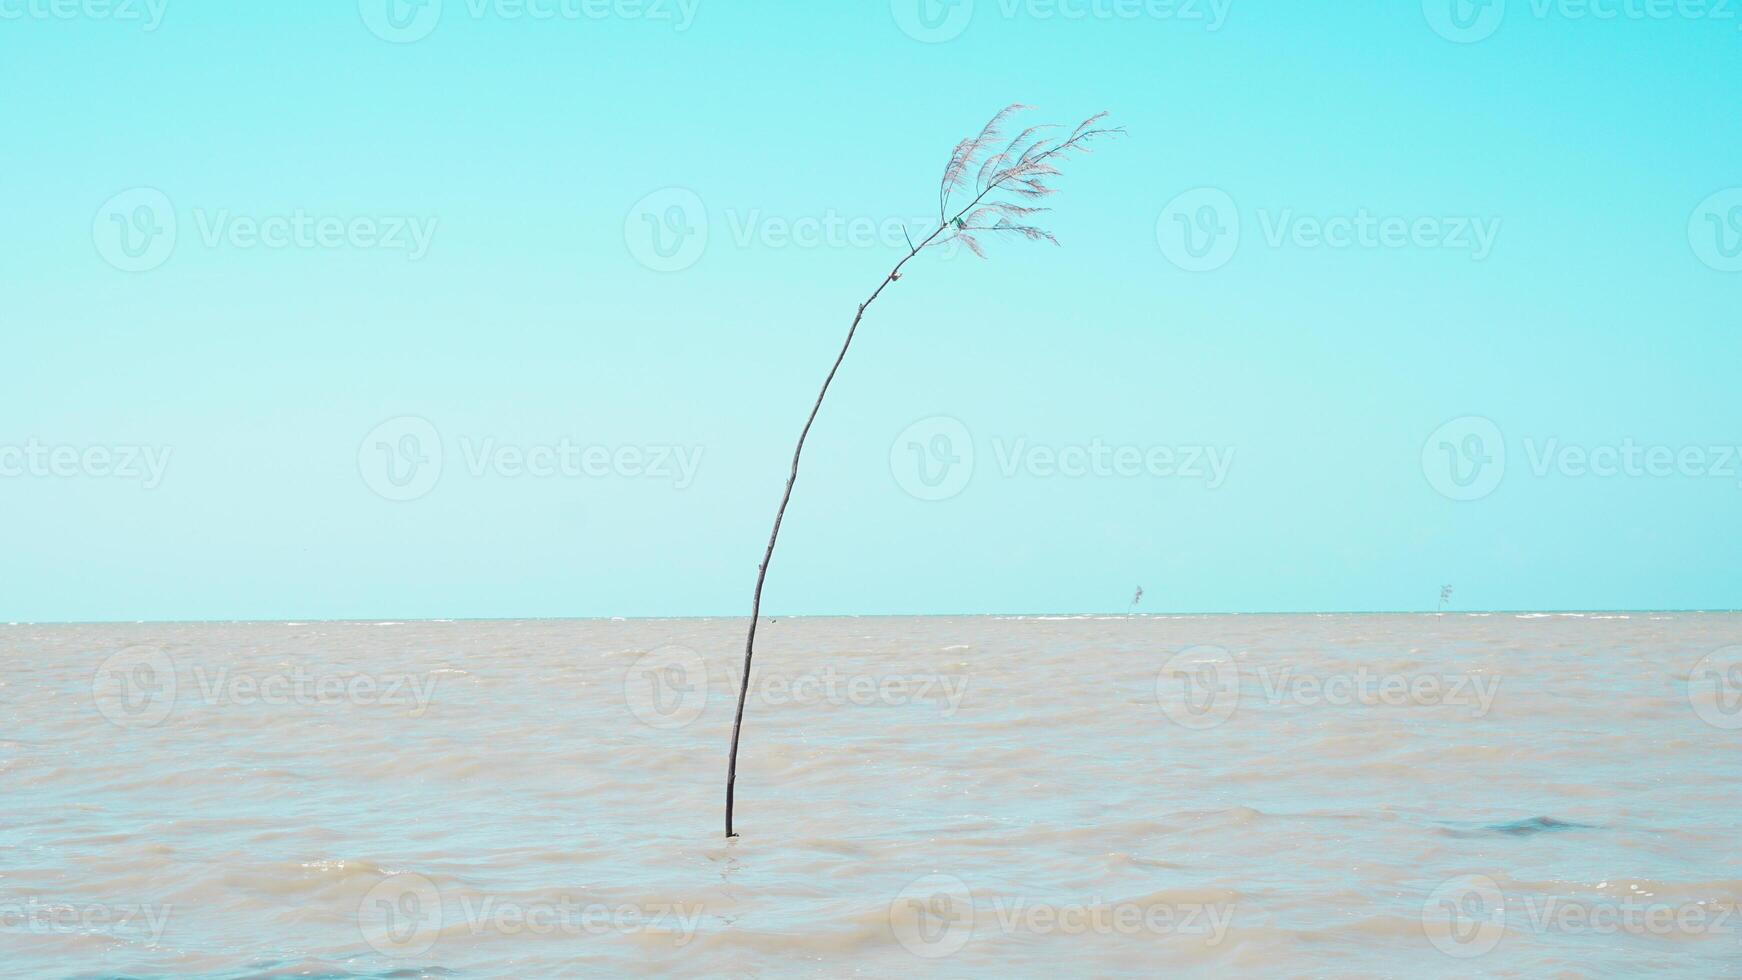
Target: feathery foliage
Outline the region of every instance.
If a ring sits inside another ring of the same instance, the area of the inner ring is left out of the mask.
[[[1090,143],[1099,138],[1122,135],[1123,129],[1098,126],[1108,113],[1099,113],[1082,122],[1068,137],[1056,138],[1047,135],[1060,128],[1050,123],[1026,127],[1005,143],[1002,138],[1011,119],[1032,107],[1013,103],[994,116],[977,136],[962,140],[953,151],[939,186],[939,220],[944,236],[927,239],[923,247],[957,241],[979,257],[986,255],[976,235],[989,233],[1057,244],[1055,236],[1032,222],[1034,216],[1051,209],[1031,203],[1057,192],[1049,180],[1061,174],[1060,166],[1070,154],[1091,152]],[[950,217],[951,203],[959,197],[969,197],[969,203]]]

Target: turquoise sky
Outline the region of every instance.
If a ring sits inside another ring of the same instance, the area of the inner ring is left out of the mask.
[[[1303,3],[1281,0],[968,0],[798,4],[660,0],[319,0],[0,0],[0,331],[10,369],[0,400],[0,620],[743,615],[798,428],[857,304],[900,255],[903,225],[922,236],[949,149],[1008,101],[1064,123],[1109,108],[1130,136],[1071,164],[1047,222],[1064,247],[994,242],[990,259],[928,253],[872,309],[814,431],[764,607],[775,614],[1122,611],[1139,583],[1148,611],[1424,610],[1452,583],[1451,609],[1736,608],[1742,530],[1742,128],[1742,11],[1705,3]]]

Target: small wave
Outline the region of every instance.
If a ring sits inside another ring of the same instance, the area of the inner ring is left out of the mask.
[[[1567,821],[1547,816],[1539,816],[1511,821],[1485,825],[1477,828],[1455,827],[1443,831],[1447,836],[1460,837],[1472,837],[1496,835],[1515,837],[1528,837],[1546,833],[1599,829],[1594,825]]]

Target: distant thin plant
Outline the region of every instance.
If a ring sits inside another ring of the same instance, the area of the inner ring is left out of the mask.
[[[1438,613],[1443,614],[1445,607],[1450,600],[1453,593],[1453,585],[1447,584],[1442,586],[1440,591]]]
[[[982,259],[986,253],[982,237],[1005,236],[1057,244],[1055,236],[1035,224],[1036,216],[1050,209],[1036,203],[1056,192],[1050,181],[1061,174],[1060,165],[1074,153],[1087,153],[1093,141],[1123,134],[1123,129],[1100,126],[1107,112],[1090,117],[1062,139],[1048,135],[1060,127],[1044,124],[1025,128],[1005,142],[1005,129],[1016,114],[1031,107],[1015,103],[996,114],[978,135],[958,142],[943,173],[938,190],[938,227],[916,244],[908,237],[909,250],[857,310],[840,352],[829,371],[797,441],[791,469],[756,581],[728,765],[725,812],[726,837],[733,837],[734,794],[737,762],[764,582],[797,475],[804,444],[868,307],[892,284],[901,280],[903,268],[923,251],[957,242]]]
[[[1136,589],[1128,609],[1127,618],[1131,617],[1142,600],[1144,591],[1140,584]]]

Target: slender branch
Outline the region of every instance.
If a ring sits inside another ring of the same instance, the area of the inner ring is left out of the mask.
[[[743,669],[730,749],[726,795],[725,824],[727,838],[734,837],[733,820],[735,779],[742,723],[750,680],[754,643],[764,583],[783,519],[795,485],[805,441],[819,413],[824,399],[849,349],[866,310],[899,275],[900,271],[919,251],[928,246],[946,229],[947,224],[934,232],[895,265],[875,291],[859,306],[839,354],[825,379],[797,442],[789,476],[775,519],[763,560],[760,565],[753,598],[752,614],[748,628]]]

